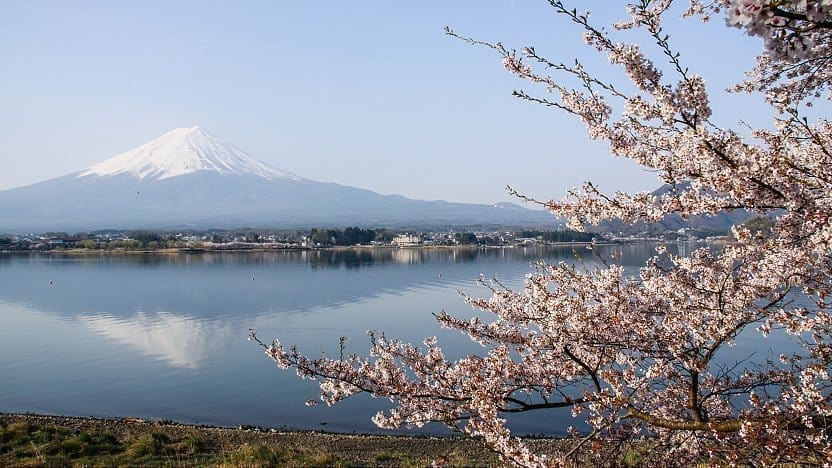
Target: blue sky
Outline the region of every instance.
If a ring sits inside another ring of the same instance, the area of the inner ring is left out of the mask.
[[[607,190],[652,189],[659,185],[654,176],[623,160],[610,160],[605,144],[589,141],[580,123],[556,111],[518,101],[510,95],[515,88],[535,89],[505,73],[496,55],[443,35],[445,24],[463,34],[520,48],[529,45],[557,60],[580,58],[606,76],[612,71],[595,52],[581,45],[580,31],[552,13],[544,1],[467,1],[408,2],[170,1],[115,2],[103,1],[2,1],[0,9],[0,188],[19,186],[73,172],[155,138],[173,128],[199,125],[272,165],[308,178],[342,183],[415,198],[491,203],[508,199],[504,188],[508,183],[524,193],[541,198],[556,197],[587,179]],[[740,118],[767,125],[766,109],[756,97],[725,95],[720,91],[750,68],[761,44],[715,19],[711,24],[684,21],[672,39],[689,65],[708,79],[719,122],[733,126]],[[623,18],[623,3],[596,0],[573,3],[592,10],[597,22]]]

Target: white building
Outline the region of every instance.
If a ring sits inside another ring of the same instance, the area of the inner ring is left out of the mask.
[[[423,242],[419,236],[408,234],[397,235],[392,241],[392,244],[402,247],[403,246],[414,246],[419,245]]]

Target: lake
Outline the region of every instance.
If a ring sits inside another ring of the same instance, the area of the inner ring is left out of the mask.
[[[384,330],[388,336],[419,343],[427,336],[436,336],[449,356],[458,356],[483,349],[459,333],[439,328],[431,314],[444,310],[465,317],[473,312],[459,297],[460,290],[477,297],[487,296],[488,290],[475,283],[481,273],[510,286],[520,286],[535,260],[576,262],[576,253],[590,266],[595,261],[583,245],[476,249],[364,249],[186,254],[67,255],[55,254],[0,254],[0,411],[107,417],[125,416],[231,426],[246,425],[352,432],[378,432],[369,417],[390,403],[361,394],[333,407],[305,407],[304,400],[318,396],[316,383],[301,380],[291,371],[280,371],[258,346],[246,339],[252,327],[265,342],[277,337],[311,355],[337,350],[339,336],[348,336],[347,351],[365,355],[370,343],[364,333],[369,329]],[[522,433],[562,434],[574,421],[567,412],[557,410],[514,418],[510,426]],[[621,261],[633,274],[654,251],[651,243],[599,246],[602,255],[621,254]],[[670,251],[685,253],[697,244],[670,244]],[[420,432],[443,433],[440,426],[428,426]]]

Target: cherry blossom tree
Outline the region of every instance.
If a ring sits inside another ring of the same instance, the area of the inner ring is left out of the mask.
[[[294,368],[301,377],[319,380],[321,399],[330,405],[361,391],[392,400],[396,406],[372,418],[382,428],[413,427],[436,421],[485,441],[507,461],[526,466],[558,465],[583,452],[613,462],[624,450],[639,451],[646,464],[805,462],[832,465],[832,303],[832,125],[826,118],[808,118],[806,107],[829,102],[832,79],[832,0],[688,0],[680,9],[674,0],[642,0],[625,6],[629,17],[607,29],[592,24],[590,17],[561,1],[549,0],[549,6],[575,24],[589,46],[606,56],[628,81],[624,85],[588,71],[582,63],[551,61],[530,47],[519,50],[446,33],[497,52],[507,70],[543,90],[541,95],[515,90],[515,96],[574,115],[587,129],[590,138],[607,142],[612,155],[629,158],[653,172],[671,189],[659,197],[646,192],[606,194],[590,182],[571,191],[563,199],[539,202],[578,230],[607,219],[653,222],[673,212],[684,217],[741,209],[776,219],[770,235],[757,235],[741,227],[733,227],[734,242],[717,251],[704,247],[683,258],[659,249],[632,279],[614,261],[596,269],[562,264],[542,266],[529,275],[523,289],[512,290],[494,283],[489,298],[468,300],[473,307],[492,318],[461,319],[443,312],[437,317],[441,326],[461,331],[484,346],[482,354],[449,360],[433,337],[417,347],[370,331],[372,346],[367,357],[341,355],[313,359],[276,341],[262,346],[280,368]],[[667,15],[680,13],[691,21],[725,18],[727,25],[763,40],[756,66],[732,91],[762,94],[775,116],[771,128],[722,128],[715,123],[705,78],[689,71],[662,25]],[[576,418],[570,441],[538,454],[505,427],[506,414],[532,411],[570,411]],[[773,333],[790,343],[774,353],[735,357],[732,347],[739,335],[766,348]],[[636,32],[650,39],[641,45],[615,39]]]

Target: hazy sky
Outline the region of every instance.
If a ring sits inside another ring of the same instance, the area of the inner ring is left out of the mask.
[[[445,24],[461,33],[518,48],[529,45],[557,60],[584,59],[603,74],[610,71],[598,54],[582,45],[580,32],[538,0],[392,2],[388,1],[138,2],[0,1],[0,188],[19,186],[73,172],[148,141],[176,127],[201,126],[271,165],[313,179],[342,183],[417,198],[489,203],[506,199],[506,184],[535,197],[560,197],[565,190],[589,178],[607,190],[657,188],[656,178],[624,160],[610,160],[604,144],[588,141],[583,126],[569,116],[512,98],[513,88],[535,89],[505,73],[496,54],[443,35]],[[688,21],[672,36],[690,67],[708,78],[719,122],[732,126],[741,118],[768,122],[756,97],[725,95],[720,91],[743,76],[762,44],[717,20],[707,25]],[[622,1],[597,0],[573,2],[591,9],[597,21],[623,18]]]

